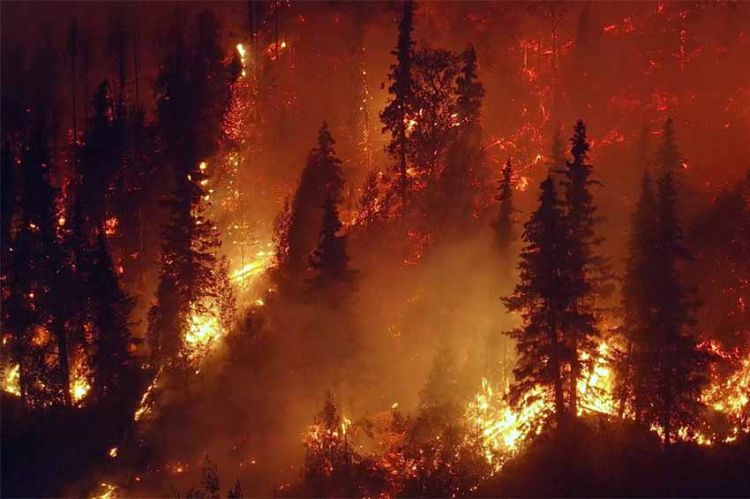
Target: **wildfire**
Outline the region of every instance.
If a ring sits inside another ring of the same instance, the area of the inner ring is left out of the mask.
[[[225,332],[220,323],[218,307],[214,304],[213,306],[199,306],[193,305],[191,308],[191,313],[188,320],[188,327],[184,339],[187,358],[191,361],[199,361],[204,358],[213,348],[220,339],[224,336]]]
[[[118,228],[119,224],[119,220],[115,217],[111,217],[105,220],[105,235],[111,237],[116,235]]]
[[[240,63],[242,68],[241,71],[241,78],[246,76],[247,52],[247,51],[242,43],[239,43],[235,46],[240,59]]]
[[[6,368],[3,379],[3,385],[2,390],[10,394],[17,396],[21,396],[20,387],[20,364],[16,364],[7,368]]]
[[[498,472],[505,463],[519,451],[522,443],[532,436],[537,435],[542,431],[546,418],[552,410],[550,398],[541,387],[535,387],[524,396],[518,408],[514,408],[509,404],[505,395],[493,389],[487,379],[482,379],[482,389],[469,405],[467,415],[470,423],[479,430],[480,437],[485,459]]]
[[[90,370],[83,355],[77,355],[73,360],[70,377],[70,393],[72,401],[76,406],[81,406],[92,388],[89,380]]]
[[[583,371],[581,379],[578,380],[577,387],[580,403],[577,414],[596,413],[615,415],[617,410],[615,400],[613,396],[613,375],[608,355],[610,347],[605,341],[598,345],[596,360]],[[585,366],[590,357],[584,352],[580,357]]]
[[[255,258],[230,274],[230,280],[242,289],[246,289],[256,281],[266,270],[272,266],[274,257],[273,250],[260,250],[255,253]],[[271,248],[272,246],[271,242],[265,246]]]
[[[523,443],[541,432],[553,410],[553,402],[550,394],[540,386],[535,386],[522,396],[520,403],[515,408],[508,402],[506,394],[496,391],[487,380],[483,378],[481,390],[469,405],[467,415],[470,423],[479,430],[484,455],[489,464],[497,471],[520,450]],[[616,415],[616,406],[613,394],[613,373],[610,365],[609,354],[610,347],[605,341],[598,346],[596,357],[592,363],[588,363],[589,355],[582,355],[581,361],[590,367],[583,369],[582,376],[577,385],[580,406],[578,410],[579,415],[597,413]]]
[[[120,493],[119,488],[115,485],[103,482],[100,485],[100,491],[91,497],[91,499],[115,499],[120,497]]]
[[[142,396],[139,405],[134,414],[134,420],[137,422],[141,421],[144,417],[150,414],[152,405],[152,394],[158,386],[158,382],[161,374],[161,368]]]

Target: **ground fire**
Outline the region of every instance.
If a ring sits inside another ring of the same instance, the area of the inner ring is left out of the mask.
[[[739,2],[348,2],[253,0],[246,2],[2,3],[0,299],[0,394],[3,410],[1,495],[9,497],[177,497],[750,496],[750,157],[750,4]]]

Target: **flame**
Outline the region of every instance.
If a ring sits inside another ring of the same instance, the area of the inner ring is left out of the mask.
[[[151,395],[158,386],[162,369],[160,368],[153,380],[149,385],[141,398],[139,405],[134,414],[134,421],[138,422],[151,413],[152,404]]]
[[[16,364],[7,368],[6,368],[3,379],[3,385],[2,390],[10,394],[17,396],[21,396],[20,387],[20,365]]]
[[[597,349],[598,355],[592,364],[588,365],[589,356],[584,352],[581,356],[581,361],[587,366],[583,370],[581,378],[577,383],[577,388],[580,404],[578,411],[579,415],[590,413],[599,413],[613,415],[617,414],[617,405],[613,395],[614,383],[613,374],[608,355],[610,348],[606,342],[601,342]]]
[[[115,485],[104,482],[99,484],[101,491],[92,496],[91,499],[115,499],[120,497],[120,493],[119,488]]]
[[[230,274],[230,280],[241,288],[246,289],[256,281],[266,270],[272,266],[274,257],[273,251],[269,250],[260,250],[255,253],[255,258]],[[271,242],[265,246],[272,247]]]
[[[117,233],[119,222],[118,218],[114,217],[110,217],[105,220],[105,235],[110,236],[115,236]]]
[[[482,379],[482,389],[469,404],[467,412],[469,423],[478,429],[485,458],[495,471],[499,471],[509,459],[515,455],[529,438],[541,433],[554,406],[550,393],[539,385],[535,386],[522,396],[519,404],[515,408],[508,402],[506,394],[497,392],[486,379]],[[610,347],[606,341],[598,345],[596,358],[590,364],[588,355],[582,355],[581,360],[585,367],[577,384],[580,405],[578,409],[578,415],[597,413],[615,415],[617,406],[613,394],[614,383],[612,370],[609,359]]]
[[[80,407],[91,390],[91,385],[89,379],[91,373],[89,368],[83,355],[78,355],[73,358],[70,376],[70,393],[73,404]]]
[[[539,386],[533,388],[524,396],[518,408],[514,408],[509,404],[505,395],[494,390],[489,382],[482,378],[482,389],[469,404],[467,415],[470,424],[479,430],[480,437],[485,459],[498,472],[506,462],[520,450],[522,443],[530,437],[541,433],[547,417],[551,412],[552,406],[549,395]]]
[[[225,334],[224,328],[222,328],[219,319],[219,312],[218,307],[214,302],[209,307],[193,305],[191,311],[188,321],[188,325],[184,340],[185,353],[187,358],[192,362],[200,361],[208,355]]]
[[[247,51],[242,43],[237,43],[236,48],[237,52],[240,58],[241,70],[241,77],[245,77],[246,75],[247,55]]]

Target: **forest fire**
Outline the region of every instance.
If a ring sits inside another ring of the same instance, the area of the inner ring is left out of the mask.
[[[186,2],[176,10],[160,3],[4,5],[2,18],[0,295],[3,497],[416,497],[749,496],[746,464],[750,449],[750,141],[749,3],[395,2],[252,1],[231,3]]]

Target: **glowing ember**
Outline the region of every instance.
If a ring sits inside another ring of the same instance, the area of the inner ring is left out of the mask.
[[[105,220],[105,234],[108,236],[116,236],[119,224],[119,220],[115,217],[111,217]]]

